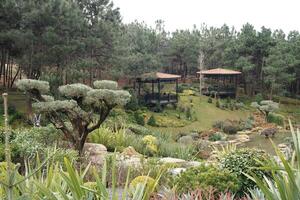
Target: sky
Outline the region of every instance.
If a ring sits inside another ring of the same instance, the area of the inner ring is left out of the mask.
[[[300,31],[300,0],[113,0],[116,7],[119,7],[124,22],[129,23],[135,20],[142,21],[151,26],[154,26],[156,20],[160,19],[165,22],[165,27],[167,31],[174,31],[177,29],[192,29],[194,24],[199,28],[203,22],[209,26],[221,27],[225,23],[230,26],[234,26],[238,30],[247,22],[253,25],[258,30],[263,26],[273,29],[281,29],[286,33],[292,30],[296,30]]]

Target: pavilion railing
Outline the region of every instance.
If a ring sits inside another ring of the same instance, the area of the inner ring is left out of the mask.
[[[168,93],[169,94],[164,94],[164,93],[159,95],[158,93],[155,93],[151,94],[146,94],[144,97],[144,101],[147,103],[152,103],[160,101],[160,102],[165,103],[173,103],[178,101],[178,96],[176,94],[172,94]]]

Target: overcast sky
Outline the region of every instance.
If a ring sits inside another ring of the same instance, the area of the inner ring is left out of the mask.
[[[225,23],[230,26],[234,26],[236,29],[240,29],[242,25],[248,22],[255,26],[256,29],[260,29],[260,27],[265,26],[272,29],[281,29],[287,32],[294,30],[300,31],[300,0],[113,0],[115,6],[119,7],[124,22],[127,23],[134,21],[134,20],[143,21],[149,25],[153,26],[155,21],[158,19],[165,21],[166,29],[169,31],[173,31],[177,29],[191,29],[194,24],[199,27],[203,22],[210,26],[215,26],[219,27]]]

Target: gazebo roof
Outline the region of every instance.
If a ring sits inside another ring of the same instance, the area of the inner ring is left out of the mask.
[[[205,70],[197,72],[198,74],[207,75],[237,75],[241,74],[241,72],[227,69],[219,68],[214,68],[216,69]]]
[[[149,79],[154,80],[158,79],[167,80],[165,79],[171,80],[175,80],[181,78],[181,76],[180,75],[172,74],[157,72],[153,72],[149,73],[146,73],[141,75],[139,78],[144,79],[151,80]]]

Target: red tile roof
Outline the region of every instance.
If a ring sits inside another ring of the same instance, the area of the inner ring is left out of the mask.
[[[227,69],[219,68],[214,68],[216,69],[205,70],[197,72],[198,74],[209,75],[235,75],[241,74],[241,72]]]
[[[172,74],[157,72],[151,72],[153,73],[148,73],[144,74],[141,76],[142,78],[151,79],[178,79],[182,77],[180,75]]]

